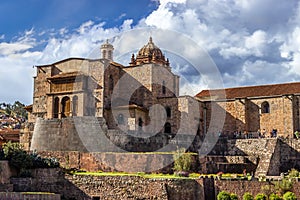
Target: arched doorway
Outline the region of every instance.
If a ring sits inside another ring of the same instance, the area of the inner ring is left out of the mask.
[[[72,100],[73,102],[73,106],[72,113],[73,111],[73,116],[77,116],[78,110],[78,96],[74,96]]]
[[[53,111],[53,118],[58,118],[59,114],[59,98],[57,97],[56,96],[54,100]]]
[[[165,133],[169,133],[170,135],[171,131],[171,125],[168,121],[166,124],[165,122],[164,131]]]
[[[64,118],[70,116],[70,98],[66,96],[66,98],[65,96],[62,100],[62,112],[61,117]]]

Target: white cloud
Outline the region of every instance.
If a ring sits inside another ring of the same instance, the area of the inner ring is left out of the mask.
[[[3,42],[1,43],[0,44],[0,55],[2,55],[6,56],[12,54],[32,48],[32,45],[28,44],[23,44],[18,42],[16,43],[9,43]]]
[[[171,30],[183,35],[193,41],[208,52],[218,67],[226,86],[235,86],[274,83],[289,81],[300,81],[300,9],[298,0],[283,1],[275,0],[232,0],[228,1],[210,0],[160,0],[158,8],[140,21],[134,23],[132,19],[127,19],[125,14],[120,15],[119,20],[123,18],[123,23],[120,27],[104,28],[105,22],[97,24],[91,20],[84,23],[74,31],[64,28],[57,30],[47,30],[38,34],[33,29],[26,31],[20,36],[11,41],[3,41],[0,45],[0,85],[8,84],[13,88],[22,88],[22,91],[9,93],[8,89],[0,90],[0,96],[3,97],[11,94],[11,98],[20,99],[29,104],[33,95],[24,88],[32,88],[31,65],[48,64],[70,57],[91,57],[95,58],[100,56],[99,47],[104,40],[114,38],[110,41],[115,44],[115,57],[120,56],[129,49],[137,51],[137,47],[145,44],[152,33],[143,31],[121,43],[122,37],[118,34],[122,33],[126,34],[132,30],[145,27],[152,27]],[[157,33],[157,38],[153,38],[155,43],[166,50],[175,49],[181,41],[178,37]],[[197,92],[204,87],[209,85],[205,80],[206,74],[199,80],[187,75],[186,79],[191,78],[190,85]],[[190,54],[190,58],[198,57],[200,59],[202,55],[198,55],[192,47],[179,49],[183,55]],[[43,37],[47,34],[51,37],[45,41],[42,49],[36,50],[37,45],[42,42],[37,40],[36,34]],[[178,60],[170,60],[171,64],[178,68],[177,64]],[[188,85],[183,85],[183,91],[190,91]],[[1,34],[0,39],[4,40],[5,36]],[[13,80],[8,79],[13,74]],[[211,73],[208,68],[207,73]],[[134,27],[135,23],[139,24]]]

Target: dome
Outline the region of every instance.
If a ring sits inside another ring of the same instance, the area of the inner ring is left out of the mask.
[[[165,60],[165,57],[160,49],[153,43],[152,38],[152,37],[149,38],[149,42],[140,49],[136,57],[136,59],[133,53],[130,64],[130,66],[135,66],[147,63],[154,63],[161,64],[169,66],[169,62],[167,58],[167,60]]]
[[[151,36],[149,39],[149,42],[140,49],[138,53],[137,57],[150,57],[155,56],[156,59],[163,59],[164,61],[164,57],[162,51],[153,43],[152,38]]]

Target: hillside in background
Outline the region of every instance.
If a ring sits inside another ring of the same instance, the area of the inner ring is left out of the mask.
[[[18,101],[15,101],[14,104],[6,103],[0,103],[0,130],[11,129],[20,129],[23,127],[22,126],[27,119],[27,113],[25,109],[24,108],[25,105]]]

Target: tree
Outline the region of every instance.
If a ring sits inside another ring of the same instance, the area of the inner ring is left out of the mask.
[[[177,152],[173,155],[174,161],[174,168],[173,166],[174,171],[181,172],[189,172],[191,168],[192,162],[192,155],[189,153],[185,153],[185,151],[184,149],[180,149],[176,151]]]

